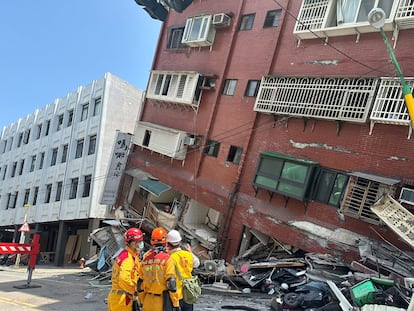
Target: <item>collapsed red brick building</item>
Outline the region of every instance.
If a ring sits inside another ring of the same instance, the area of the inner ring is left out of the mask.
[[[143,108],[134,133],[133,146],[120,190],[119,205],[143,218],[151,218],[158,226],[178,227],[207,250],[207,256],[219,256],[228,260],[243,254],[258,240],[262,245],[273,241],[279,246],[311,252],[328,252],[349,261],[360,256],[361,245],[390,243],[400,250],[412,250],[414,243],[413,233],[414,175],[414,147],[409,116],[397,72],[379,31],[368,23],[370,9],[383,5],[386,18],[383,30],[391,43],[407,84],[412,88],[414,84],[412,58],[414,27],[414,9],[412,1],[355,1],[358,5],[351,7],[332,0],[275,1],[271,0],[196,0],[181,13],[170,10],[162,26],[149,80]]]

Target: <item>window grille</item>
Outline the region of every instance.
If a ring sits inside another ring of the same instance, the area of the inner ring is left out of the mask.
[[[367,15],[372,8],[380,7],[385,11],[386,15],[385,25],[383,26],[384,30],[389,31],[394,30],[393,22],[397,8],[398,1],[387,1],[373,0],[369,1],[361,0],[346,1],[328,0],[303,0],[301,6],[293,33],[300,39],[310,39],[350,35],[354,34],[358,36],[362,33],[374,32],[378,30],[369,25]]]
[[[178,72],[156,71],[152,71],[151,74],[150,81],[146,98],[154,100],[186,105],[197,108],[201,97],[196,96],[198,81],[202,78],[200,74],[195,72]]]
[[[370,117],[371,123],[371,132],[375,123],[380,123],[402,125],[410,125],[410,119],[404,98],[401,82],[398,78],[381,78],[379,84],[378,92],[377,92]],[[414,89],[414,78],[406,78],[406,83]]]
[[[373,98],[377,83],[377,79],[369,78],[299,77],[279,77],[265,76],[262,79],[254,110],[259,112],[290,116],[320,118],[321,119],[338,120],[361,123],[365,123],[372,105]]]
[[[395,20],[400,30],[401,29],[405,29],[414,28],[414,4],[412,0],[400,0],[398,8],[396,13]]]
[[[392,194],[395,192],[395,184],[399,181],[393,181],[396,183],[390,184],[385,184],[373,179],[368,179],[368,175],[365,177],[357,175],[352,175],[350,178],[343,203],[340,209],[342,213],[351,217],[360,219],[370,223],[377,224],[380,222],[379,217],[370,209],[383,195]]]

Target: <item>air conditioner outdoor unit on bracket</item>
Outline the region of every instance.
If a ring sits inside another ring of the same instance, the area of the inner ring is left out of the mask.
[[[228,15],[224,13],[213,14],[212,24],[216,26],[229,26],[231,21],[231,17]]]
[[[184,139],[184,144],[190,146],[194,146],[196,143],[196,139],[198,138],[190,136],[186,136]]]
[[[400,194],[399,201],[402,202],[412,205],[414,205],[414,189],[407,188],[403,187]]]

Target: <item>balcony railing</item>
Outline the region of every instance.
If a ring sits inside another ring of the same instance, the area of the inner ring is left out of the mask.
[[[346,78],[324,77],[281,77],[265,76],[262,79],[254,110],[259,112],[280,115],[346,121],[350,122],[365,123],[371,108],[378,79],[370,78]]]

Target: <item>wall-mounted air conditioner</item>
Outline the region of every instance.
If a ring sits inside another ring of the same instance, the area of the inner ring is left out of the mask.
[[[186,136],[184,139],[184,145],[192,146],[196,145],[197,141],[197,137],[193,136]]]
[[[414,205],[414,189],[407,188],[403,187],[400,194],[399,201],[405,203],[412,205]]]
[[[231,21],[231,17],[228,15],[224,13],[213,14],[212,24],[216,26],[229,26]]]

